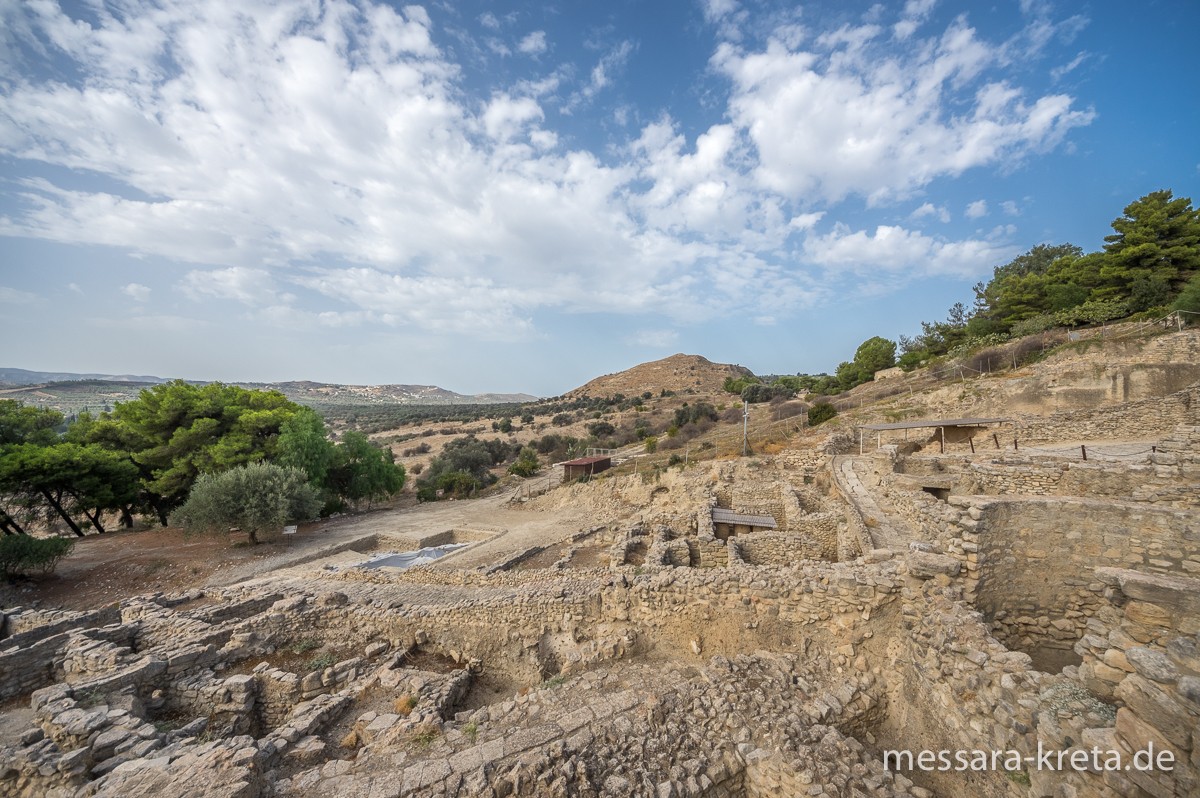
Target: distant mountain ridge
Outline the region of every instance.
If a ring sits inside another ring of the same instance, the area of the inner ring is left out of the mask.
[[[17,385],[30,385],[63,381],[98,380],[110,382],[130,382],[156,384],[170,381],[170,379],[155,376],[131,375],[84,374],[78,373],[33,371],[16,368],[0,368],[0,384]]]
[[[131,400],[146,386],[167,382],[171,379],[153,376],[114,375],[35,371],[13,368],[0,368],[0,398],[9,398],[53,407],[69,412]],[[539,397],[522,393],[486,393],[474,395],[461,394],[431,385],[390,384],[369,386],[319,383],[312,381],[285,381],[276,383],[256,382],[233,382],[229,383],[252,389],[277,390],[295,402],[316,406],[336,404],[353,405],[419,404],[425,405],[518,403],[534,401]],[[197,385],[205,381],[187,380]]]

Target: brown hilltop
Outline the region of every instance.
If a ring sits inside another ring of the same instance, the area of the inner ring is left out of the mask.
[[[711,393],[720,391],[726,378],[732,376],[736,377],[752,374],[748,369],[737,365],[714,363],[699,355],[676,354],[666,358],[641,364],[620,372],[599,377],[567,393],[568,397],[591,396],[599,397],[620,394],[632,396],[648,391],[658,394],[664,389],[679,393],[690,389],[698,393]]]

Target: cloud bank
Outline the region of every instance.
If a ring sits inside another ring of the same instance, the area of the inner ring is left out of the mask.
[[[460,68],[437,43],[438,24],[425,8],[361,1],[126,0],[79,19],[54,2],[2,3],[0,151],[18,163],[67,169],[90,178],[25,176],[10,191],[13,209],[0,217],[0,234],[119,248],[184,264],[175,288],[196,302],[233,302],[269,317],[283,312],[324,325],[374,324],[463,334],[536,335],[539,312],[655,314],[681,324],[744,311],[769,319],[794,314],[864,274],[883,274],[893,283],[930,276],[976,276],[1014,252],[1004,240],[943,238],[893,223],[855,228],[825,215],[841,207],[895,208],[897,219],[950,222],[949,212],[919,197],[933,181],[1021,160],[1060,146],[1071,130],[1093,118],[1067,94],[1031,94],[1011,74],[1013,42],[986,42],[961,17],[938,31],[928,19],[931,2],[911,2],[897,20],[755,40],[738,26],[745,16],[733,0],[708,0],[703,9],[717,36],[709,66],[725,92],[719,121],[690,139],[668,110],[601,152],[575,145],[555,127],[561,116],[601,102],[643,44],[623,40],[573,77],[559,65],[481,96],[466,89]],[[517,52],[546,60],[552,51],[542,30],[513,42]],[[131,282],[123,291],[137,301],[153,301],[149,287]],[[635,336],[639,342],[675,340],[657,327]],[[487,14],[480,21],[492,36],[501,22]],[[970,219],[987,211],[982,199],[965,210]]]

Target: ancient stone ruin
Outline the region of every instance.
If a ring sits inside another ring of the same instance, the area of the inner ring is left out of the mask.
[[[596,523],[474,567],[456,567],[456,555],[408,570],[355,568],[383,539],[227,587],[135,597],[87,612],[7,610],[0,633],[0,689],[5,745],[0,751],[0,796],[690,796],[1196,796],[1200,790],[1200,406],[1195,386],[1160,402],[1153,450],[1145,456],[1088,460],[1029,450],[903,454],[895,445],[861,455],[838,436],[766,457],[710,463],[662,474],[617,475],[555,490],[521,505],[531,515],[561,501],[588,508]],[[884,765],[886,751],[1013,751],[1032,757],[1014,768],[942,770]],[[1118,751],[1129,761],[1148,746],[1171,755],[1171,769],[1044,768],[1034,758],[1038,752]],[[484,540],[488,534],[437,537],[442,541]],[[755,524],[713,520],[756,517]]]

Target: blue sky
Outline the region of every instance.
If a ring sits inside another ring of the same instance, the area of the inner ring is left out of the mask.
[[[604,3],[455,2],[403,5],[365,0],[91,0],[83,2],[0,0],[0,365],[45,370],[154,374],[204,379],[436,384],[461,392],[510,391],[557,395],[595,376],[682,351],[771,373],[830,371],[867,337],[912,334],[957,301],[971,302],[970,285],[1035,244],[1069,242],[1095,250],[1126,203],[1161,187],[1198,199],[1200,103],[1194,83],[1195,2],[1097,3],[1009,2],[793,3],[728,0],[614,0]]]

